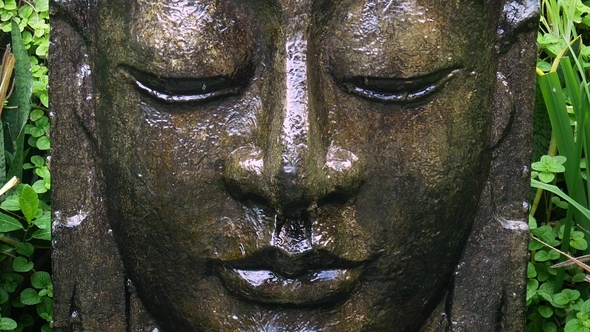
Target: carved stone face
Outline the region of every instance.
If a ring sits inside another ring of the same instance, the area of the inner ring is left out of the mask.
[[[125,266],[143,302],[166,331],[417,331],[444,296],[472,224],[490,162],[489,142],[496,60],[492,48],[495,31],[492,9],[482,1],[396,0],[276,0],[272,1],[198,0],[113,0],[100,3],[97,77],[99,140],[105,177],[109,217]]]

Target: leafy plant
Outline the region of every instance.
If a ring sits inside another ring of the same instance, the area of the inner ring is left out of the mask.
[[[580,260],[590,260],[590,256],[572,257],[590,252],[588,245],[590,224],[588,171],[586,164],[590,142],[590,90],[587,80],[588,56],[590,49],[583,44],[575,27],[587,28],[590,21],[586,16],[590,12],[590,8],[580,1],[548,1],[543,1],[544,17],[541,21],[539,36],[540,57],[537,70],[538,76],[537,83],[543,98],[545,111],[552,130],[547,154],[532,164],[531,186],[537,189],[531,210],[529,224],[533,238],[530,244],[531,258],[527,271],[527,304],[529,308],[527,331],[541,331],[590,332],[590,305],[587,273],[590,268]],[[576,264],[564,262],[568,259]]]
[[[590,8],[580,0],[541,0],[541,14],[540,27],[537,41],[540,51],[545,53],[549,58],[555,58],[562,49],[567,48],[568,42],[579,36],[577,28],[587,28],[590,24],[590,18],[586,15],[590,13]],[[585,57],[590,54],[590,49],[585,48],[582,53]]]
[[[0,77],[0,101],[2,105],[2,124],[0,128],[0,146],[4,148],[4,153],[0,153],[0,184],[7,183],[0,191],[0,331],[49,331],[53,315],[52,297],[53,293],[49,264],[51,241],[50,186],[49,153],[50,146],[47,85],[47,53],[49,46],[49,0],[22,1],[0,0],[0,45],[5,45],[6,51]],[[3,94],[11,90],[10,96],[5,99]],[[14,66],[14,80],[10,79]]]

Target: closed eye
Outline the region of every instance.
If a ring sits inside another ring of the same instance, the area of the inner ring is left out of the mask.
[[[413,78],[390,78],[368,77],[355,77],[343,80],[340,86],[346,92],[369,100],[390,103],[408,103],[417,102],[427,98],[439,90],[461,70],[460,68],[450,68],[427,75]]]
[[[138,90],[157,100],[168,103],[181,103],[204,102],[239,94],[248,83],[248,77],[221,76],[198,78],[172,78],[160,77],[150,73],[143,72],[131,67],[125,66],[121,66],[130,77]]]

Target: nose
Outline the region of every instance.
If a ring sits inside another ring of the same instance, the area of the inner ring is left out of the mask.
[[[333,142],[329,136],[327,116],[328,110],[322,101],[325,93],[322,89],[321,65],[309,50],[304,28],[296,25],[285,28],[284,51],[277,53],[283,56],[268,74],[266,94],[261,95],[265,109],[259,113],[260,133],[258,143],[238,148],[226,159],[223,176],[225,185],[235,198],[242,201],[256,201],[275,210],[276,234],[284,234],[285,242],[296,242],[299,247],[309,235],[309,210],[324,204],[338,203],[351,196],[359,189],[364,177],[364,164],[359,156]]]

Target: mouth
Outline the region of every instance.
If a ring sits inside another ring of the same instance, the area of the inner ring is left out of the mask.
[[[315,251],[304,254],[290,255],[278,249],[272,248],[257,253],[247,258],[233,261],[219,262],[216,266],[216,271],[227,290],[241,298],[264,304],[273,304],[303,306],[311,306],[333,302],[345,298],[354,290],[368,260],[356,262],[340,258],[330,253],[322,251]]]

